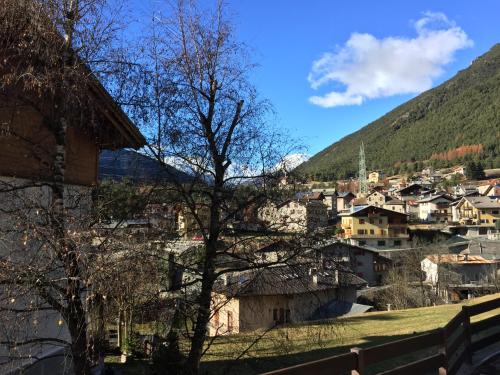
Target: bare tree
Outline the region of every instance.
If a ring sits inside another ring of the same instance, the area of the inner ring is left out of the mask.
[[[249,77],[254,67],[247,48],[236,40],[222,2],[218,2],[215,9],[201,9],[193,2],[179,1],[173,9],[167,9],[167,16],[160,12],[154,15],[150,35],[146,42],[141,61],[143,68],[140,73],[143,85],[129,93],[131,99],[125,101],[134,106],[131,110],[137,123],[143,123],[144,132],[150,136],[149,155],[165,165],[169,163],[191,173],[190,182],[180,181],[172,174],[170,184],[162,187],[173,192],[183,214],[192,225],[185,235],[189,238],[199,236],[204,248],[182,266],[195,276],[190,284],[197,284],[194,300],[187,303],[195,309],[193,329],[189,334],[189,348],[182,372],[191,374],[198,373],[207,335],[207,325],[212,315],[211,306],[214,283],[222,274],[236,270],[264,266],[255,262],[254,246],[268,234],[256,233],[243,235],[232,226],[273,195],[281,195],[274,188],[276,184],[276,167],[294,147],[293,142],[280,134],[267,123],[273,116],[271,105],[260,98]]]

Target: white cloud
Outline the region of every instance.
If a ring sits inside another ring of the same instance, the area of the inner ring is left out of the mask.
[[[335,90],[323,95],[310,97],[309,102],[326,108],[344,105],[361,105],[365,100],[401,94],[419,93],[432,87],[433,79],[443,74],[443,66],[452,61],[456,51],[473,45],[467,34],[444,14],[427,12],[413,24],[417,34],[415,38],[391,37],[379,39],[368,33],[353,33],[345,45],[332,52],[328,52],[314,62],[307,78],[313,90],[330,83],[343,85],[344,91]]]

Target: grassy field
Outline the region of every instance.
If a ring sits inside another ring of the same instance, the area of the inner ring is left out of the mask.
[[[407,337],[443,326],[460,311],[462,304],[452,304],[432,307],[386,312],[376,312],[314,324],[295,325],[270,331],[260,338],[255,334],[219,338],[212,344],[204,358],[203,368],[210,373],[222,372],[226,373],[251,374],[275,369],[346,352],[353,347],[367,347]],[[466,304],[473,304],[500,297],[500,293],[470,301]],[[474,320],[483,319],[489,316],[500,313],[499,311],[492,312],[478,316]]]
[[[204,373],[211,374],[216,374],[220,373],[241,375],[258,373],[309,361],[349,351],[352,346],[367,347],[407,337],[443,326],[461,309],[462,304],[451,304],[432,307],[386,312],[367,313],[356,317],[343,318],[317,323],[300,324],[283,327],[266,332],[258,332],[251,334],[243,334],[217,338],[207,349],[202,365]],[[473,304],[500,297],[500,293],[475,299],[465,303]],[[500,313],[500,311],[495,311],[476,317],[476,320]],[[405,357],[400,360],[405,362]]]

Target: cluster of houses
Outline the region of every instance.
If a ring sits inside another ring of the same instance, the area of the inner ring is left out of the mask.
[[[353,244],[373,246],[379,248],[408,247],[410,238],[408,228],[421,226],[427,228],[431,226],[438,228],[451,227],[455,232],[485,235],[495,233],[500,225],[500,194],[500,184],[495,182],[473,189],[468,188],[465,193],[450,193],[426,187],[416,182],[397,189],[374,189],[363,195],[352,192],[338,192],[333,189],[314,189],[308,193],[298,193],[295,198],[279,203],[270,202],[260,209],[258,216],[262,223],[269,229],[288,233],[309,232],[328,227],[336,227],[339,231],[339,237]]]
[[[250,207],[241,216],[228,220],[226,237],[236,232],[240,236],[267,233],[276,241],[251,250],[264,266],[226,273],[217,280],[213,294],[213,312],[209,327],[210,335],[233,334],[260,329],[268,329],[280,324],[308,321],[365,312],[373,307],[357,302],[361,289],[376,288],[384,283],[384,276],[398,261],[398,253],[416,250],[420,233],[441,233],[449,239],[445,252],[423,254],[421,264],[422,280],[445,300],[458,300],[482,293],[495,292],[500,252],[499,226],[500,220],[500,185],[494,180],[476,184],[459,185],[447,191],[437,190],[438,175],[430,174],[428,178],[406,183],[395,178],[382,180],[382,173],[378,171],[368,174],[370,190],[365,194],[328,188],[313,188],[288,195],[287,199],[280,201],[266,200]],[[198,247],[201,239],[199,225],[189,208],[178,204],[152,203],[147,206],[142,217],[120,223],[127,232],[140,229],[149,232],[156,227],[161,233],[173,233],[180,241],[178,245],[169,244],[169,249],[176,257]],[[280,262],[296,250],[287,249],[286,238],[303,238],[306,242],[292,262]],[[202,222],[208,221],[208,208],[201,205],[194,208]],[[319,244],[310,244],[311,238],[321,238]],[[192,280],[193,276],[184,271],[184,280]],[[155,244],[165,247],[160,240]]]
[[[496,180],[481,183],[456,186],[449,192],[435,189],[436,183],[457,173],[463,173],[463,169],[455,168],[449,174],[427,173],[426,180],[404,184],[394,178],[393,184],[381,184],[381,172],[371,172],[368,177],[371,189],[366,195],[349,191],[339,192],[334,189],[315,189],[295,194],[294,198],[280,203],[268,202],[258,209],[257,220],[269,230],[292,234],[303,233],[333,233],[322,229],[333,228],[335,234],[325,235],[332,243],[315,249],[315,262],[299,262],[293,266],[268,267],[262,272],[234,272],[219,282],[214,293],[214,315],[210,324],[210,334],[228,334],[268,328],[278,324],[326,318],[367,311],[371,306],[359,304],[354,290],[382,285],[385,272],[398,262],[398,253],[417,251],[423,256],[420,264],[421,280],[445,301],[455,301],[476,295],[497,291],[500,259],[500,186]],[[415,243],[420,232],[445,235],[447,240],[441,252],[427,254]]]

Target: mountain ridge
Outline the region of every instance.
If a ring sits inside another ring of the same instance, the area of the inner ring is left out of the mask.
[[[164,165],[149,157],[132,150],[123,149],[115,151],[105,150],[102,151],[99,158],[99,180],[114,180],[118,181],[126,179],[139,183],[170,182],[176,181],[183,183],[191,181],[192,176],[170,165]]]

